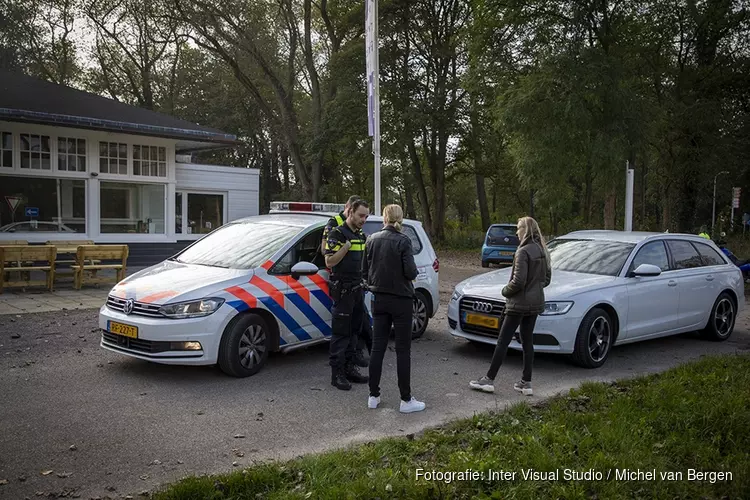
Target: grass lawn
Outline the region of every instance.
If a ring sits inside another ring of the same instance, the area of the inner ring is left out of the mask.
[[[531,406],[524,402],[503,413],[484,414],[430,431],[419,437],[386,439],[346,449],[285,462],[261,464],[228,475],[186,479],[153,495],[158,499],[353,498],[644,498],[748,498],[750,488],[750,355],[705,358],[660,374],[611,384],[589,383],[565,395]],[[452,478],[427,480],[425,472],[455,473]],[[537,480],[523,477],[528,472],[538,473]],[[457,474],[471,469],[468,479]],[[690,475],[691,469],[705,476]]]

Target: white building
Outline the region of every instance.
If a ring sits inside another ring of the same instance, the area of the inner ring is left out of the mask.
[[[0,71],[0,240],[25,240],[32,244],[52,240],[92,240],[97,243],[127,243],[130,247],[132,265],[146,265],[162,259],[202,235],[231,220],[259,213],[259,170],[191,164],[189,153],[207,149],[232,147],[238,144],[236,137],[220,131],[102,97],[11,72]]]

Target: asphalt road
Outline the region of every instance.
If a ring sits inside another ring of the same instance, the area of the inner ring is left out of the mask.
[[[495,395],[470,391],[467,381],[485,373],[493,348],[478,348],[446,334],[445,305],[456,282],[483,270],[474,266],[455,267],[442,260],[440,273],[443,305],[423,338],[412,344],[412,384],[414,396],[428,404],[425,412],[407,415],[399,414],[394,352],[390,351],[385,359],[381,409],[368,410],[366,385],[357,385],[347,393],[331,387],[326,345],[273,357],[260,373],[247,379],[228,378],[215,368],[168,367],[134,360],[100,349],[95,310],[0,317],[0,484],[0,498],[19,499],[50,495],[87,498],[135,496],[185,476],[224,472],[261,460],[286,458],[386,436],[402,436],[482,411],[500,409],[523,398],[512,390],[512,383],[521,376],[521,355],[510,355],[499,373]],[[730,353],[750,349],[749,316],[742,316],[730,341],[714,344],[689,334],[614,349],[605,367],[597,370],[578,369],[561,356],[537,355],[534,376],[535,399],[568,390],[587,380],[610,380],[663,370],[707,353]]]

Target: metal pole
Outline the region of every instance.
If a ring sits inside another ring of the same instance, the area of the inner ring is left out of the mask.
[[[373,10],[374,18],[373,22],[374,24],[374,117],[375,121],[374,125],[375,129],[374,140],[374,179],[375,183],[374,192],[375,215],[381,214],[381,196],[380,133],[380,110],[379,87],[379,60],[378,5],[378,1],[374,0],[374,6]]]
[[[630,163],[626,162],[626,189],[625,212],[625,231],[627,232],[632,231],[633,207],[634,185],[634,169],[628,168]]]

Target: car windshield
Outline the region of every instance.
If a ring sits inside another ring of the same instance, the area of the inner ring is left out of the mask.
[[[176,256],[173,260],[182,263],[234,269],[251,269],[260,266],[292,238],[301,231],[300,227],[258,222],[238,222],[223,226],[200,240]]]
[[[620,273],[628,257],[635,245],[628,243],[607,241],[560,239],[556,239],[547,244],[553,269],[557,270],[599,275],[616,276]]]

